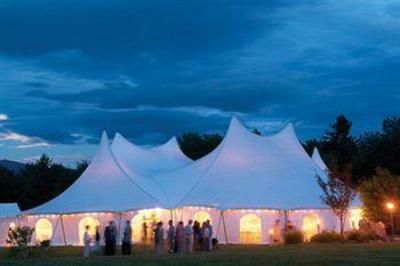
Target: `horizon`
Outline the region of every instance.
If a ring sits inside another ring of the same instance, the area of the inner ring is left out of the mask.
[[[57,162],[68,165],[94,156],[103,129],[111,136],[118,132],[134,143],[141,145],[156,145],[189,131],[224,134],[231,116],[236,115],[248,128],[256,128],[266,135],[272,134],[292,122],[300,140],[321,137],[338,115],[343,114],[353,123],[353,136],[368,131],[379,131],[384,117],[400,115],[400,77],[397,70],[400,66],[400,3],[394,0],[376,1],[334,1],[330,0],[276,1],[257,1],[250,4],[223,4],[212,1],[193,2],[171,1],[76,1],[25,0],[22,4],[11,1],[0,1],[0,30],[3,36],[0,45],[0,159],[27,161],[46,153]]]

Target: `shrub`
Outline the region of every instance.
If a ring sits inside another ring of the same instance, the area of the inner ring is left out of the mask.
[[[351,230],[353,231],[346,232],[346,237],[347,241],[349,241],[359,243],[365,243],[379,239],[378,238],[378,237],[375,233],[371,232],[367,232],[359,230]]]
[[[40,242],[40,247],[45,248],[49,247],[51,243],[51,240],[44,240]]]
[[[23,226],[21,227],[19,226],[13,230],[9,235],[8,243],[12,246],[12,254],[15,255],[25,257],[29,256],[30,252],[31,246],[30,246],[34,230],[35,229],[28,226]]]
[[[343,239],[341,235],[339,233],[335,232],[332,231],[332,232],[323,231],[323,232],[317,234],[311,237],[310,242],[315,243],[326,243],[339,242],[343,241]]]
[[[288,232],[284,237],[284,243],[287,244],[299,244],[304,242],[304,236],[302,232],[300,231],[295,231],[291,232]]]

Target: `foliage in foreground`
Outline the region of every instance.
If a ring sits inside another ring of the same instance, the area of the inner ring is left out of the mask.
[[[328,243],[341,242],[345,239],[338,233],[333,231],[332,232],[324,231],[311,237],[310,242],[313,243]]]
[[[21,227],[19,226],[14,229],[11,229],[11,230],[8,235],[8,239],[7,241],[10,246],[11,244],[12,250],[12,255],[24,257],[30,256],[29,255],[31,247],[30,245],[31,241],[34,230],[35,229],[28,226],[23,226]]]
[[[288,233],[284,235],[284,243],[288,245],[296,244],[300,244],[304,242],[304,234],[300,231],[294,231],[292,232],[288,232]]]
[[[359,188],[362,200],[364,204],[364,212],[369,219],[375,222],[383,221],[386,225],[390,225],[390,216],[388,212],[385,207],[386,201],[392,201],[398,204],[400,203],[400,176],[395,175],[391,174],[388,170],[377,168],[376,173],[371,179],[365,181],[361,184]]]

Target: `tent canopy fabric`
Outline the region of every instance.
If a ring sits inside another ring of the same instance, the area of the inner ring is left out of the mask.
[[[143,148],[133,144],[117,133],[111,145],[104,132],[98,152],[80,178],[59,196],[40,206],[25,212],[29,214],[110,211],[115,212],[136,209],[157,208],[174,208],[186,206],[208,206],[223,209],[251,208],[287,209],[325,208],[320,199],[321,192],[315,176],[326,174],[326,171],[321,169],[321,162],[316,155],[311,159],[300,143],[291,124],[276,134],[269,136],[258,136],[243,126],[237,118],[233,117],[223,141],[211,153],[196,161],[192,161],[183,154],[175,138],[160,146],[153,148]]]
[[[181,150],[175,137],[172,138],[164,144],[153,148],[144,148],[136,145],[130,142],[117,132],[114,138],[111,147],[113,154],[120,164],[127,168],[132,168],[145,175],[152,175],[167,171],[173,170],[187,165],[192,162]]]
[[[0,218],[14,217],[20,214],[21,212],[17,203],[0,203]]]
[[[319,168],[306,153],[296,137],[293,126],[289,125],[279,133],[267,137],[259,136],[249,131],[234,117],[231,122],[227,133],[220,145],[210,154],[188,166],[174,171],[157,176],[161,183],[165,185],[165,191],[170,191],[172,195],[184,195],[180,200],[176,197],[170,199],[170,206],[200,205],[213,206],[222,209],[245,208],[264,208],[279,209],[302,208],[319,208],[324,207],[320,200],[320,189],[316,181],[316,172]]]
[[[318,165],[321,170],[327,171],[328,169],[327,165],[326,164],[322,158],[317,147],[314,147],[311,159]]]
[[[156,184],[151,184],[151,180],[137,173],[131,172],[129,176],[119,165],[116,161],[111,150],[109,141],[104,131],[101,141],[100,146],[95,156],[88,167],[80,177],[65,191],[53,199],[44,204],[25,212],[27,214],[54,213],[96,212],[106,211],[115,212],[134,209],[153,208],[162,206],[162,201],[157,196]],[[143,189],[143,185],[148,186]]]

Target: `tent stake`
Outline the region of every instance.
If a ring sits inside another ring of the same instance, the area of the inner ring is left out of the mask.
[[[228,238],[227,234],[225,221],[224,216],[224,211],[221,211],[221,213],[223,224],[224,231],[226,243],[226,244],[230,243],[228,242]]]
[[[60,218],[62,229],[64,241],[65,246],[67,246],[67,243],[65,231],[63,219],[62,220],[62,216],[60,213]]]

